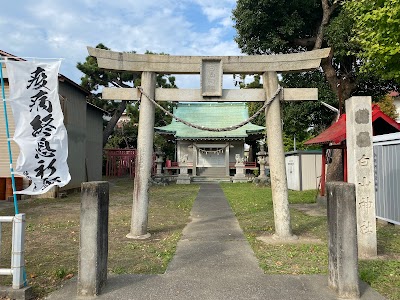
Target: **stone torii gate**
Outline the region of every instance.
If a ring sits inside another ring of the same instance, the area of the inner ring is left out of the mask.
[[[134,72],[141,73],[141,82],[143,94],[136,88],[103,88],[103,99],[118,100],[141,100],[139,117],[138,140],[134,186],[131,228],[127,238],[144,239],[151,235],[147,232],[149,198],[148,193],[152,162],[155,106],[149,98],[159,101],[234,102],[254,101],[263,102],[271,98],[279,90],[277,72],[304,71],[319,68],[322,59],[327,58],[330,52],[330,48],[291,54],[244,56],[189,56],[145,55],[129,53],[123,53],[88,47],[89,54],[97,58],[98,66],[104,69]],[[281,113],[279,101],[273,101],[266,110],[266,126],[268,137],[268,147],[270,158],[270,170],[275,226],[275,238],[282,239],[289,239],[294,238],[291,229],[282,132]],[[201,89],[166,89],[156,88],[156,73],[165,74],[200,74],[201,80]],[[222,89],[223,74],[263,74],[263,89],[252,89],[230,90]],[[307,100],[318,100],[318,89],[295,89],[285,88],[278,94],[279,99],[284,101]]]

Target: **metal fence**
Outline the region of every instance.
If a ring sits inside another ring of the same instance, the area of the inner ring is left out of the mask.
[[[106,157],[106,176],[117,177],[125,176],[130,174],[130,177],[135,177],[135,161],[137,150],[135,149],[103,149]],[[152,176],[156,174],[156,156],[153,152],[153,164],[151,172]]]
[[[12,243],[11,260],[11,264],[10,268],[0,268],[0,275],[13,275],[12,285],[13,289],[21,289],[24,285],[24,248],[25,226],[25,214],[18,214],[14,216],[0,216],[0,250],[2,241],[1,236],[2,229],[1,226],[2,223],[12,223]]]
[[[375,181],[376,209],[376,217],[388,222],[400,225],[400,133],[394,133],[383,135],[373,137],[374,145]]]

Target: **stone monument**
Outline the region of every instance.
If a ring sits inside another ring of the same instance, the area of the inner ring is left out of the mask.
[[[264,148],[265,142],[265,140],[260,140],[258,142],[260,146],[260,151],[256,153],[257,157],[257,161],[260,166],[259,169],[259,173],[258,177],[254,178],[253,183],[254,183],[258,186],[266,186],[270,184],[269,176],[266,175],[266,165],[268,160],[267,157],[267,153]]]
[[[155,152],[156,158],[155,163],[156,161],[156,175],[161,176],[162,174],[162,165],[164,161],[164,159],[165,153],[161,151],[161,149],[162,148],[158,147]]]
[[[346,100],[346,126],[348,182],[355,184],[356,188],[357,235],[358,239],[358,252],[360,258],[371,258],[377,256],[376,216],[375,205],[375,188],[373,147],[372,136],[372,124],[371,97],[365,96],[363,97],[353,97]]]
[[[267,162],[267,153],[264,148],[265,142],[265,140],[260,140],[259,143],[260,147],[260,151],[256,153],[257,157],[257,161],[260,166],[260,172],[258,178],[265,178],[267,177],[265,173],[265,166]]]

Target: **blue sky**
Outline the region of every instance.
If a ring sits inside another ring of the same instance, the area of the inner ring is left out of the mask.
[[[61,70],[62,74],[79,83],[81,74],[75,67],[77,62],[83,62],[88,54],[85,46],[95,46],[100,42],[115,51],[130,51],[134,50],[138,53],[143,53],[147,50],[168,53],[172,55],[240,55],[240,51],[233,39],[236,33],[231,18],[231,12],[236,4],[236,0],[183,0],[179,1],[151,0],[116,0],[112,1],[78,0],[16,0],[3,2],[0,8],[0,49],[20,57],[64,58]],[[194,88],[200,86],[199,78],[187,76],[179,76],[177,83],[180,88]],[[229,77],[225,77],[224,87],[231,87],[233,80]]]

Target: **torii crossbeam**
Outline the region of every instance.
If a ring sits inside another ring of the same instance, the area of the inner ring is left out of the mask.
[[[319,68],[322,59],[327,58],[331,52],[330,48],[291,54],[243,56],[179,56],[124,53],[88,47],[89,54],[97,58],[98,66],[105,69],[135,72],[143,74],[141,82],[143,91],[139,118],[138,141],[134,187],[131,229],[127,237],[139,239],[149,237],[147,230],[148,202],[148,190],[151,173],[154,129],[154,105],[147,97],[160,101],[224,101],[228,102],[241,101],[264,101],[272,97],[278,88],[277,72],[298,72]],[[279,101],[273,101],[266,112],[266,125],[268,137],[268,147],[270,159],[270,168],[272,195],[274,207],[275,237],[281,239],[289,239],[294,238],[291,230],[282,131],[280,105]],[[178,89],[155,89],[155,73],[166,74],[201,74],[201,89],[196,90]],[[222,82],[223,74],[263,74],[263,89],[222,90]],[[303,100],[317,100],[318,89],[285,89],[278,99],[286,101]],[[139,100],[138,89],[106,88],[103,91],[103,99],[120,100]]]

